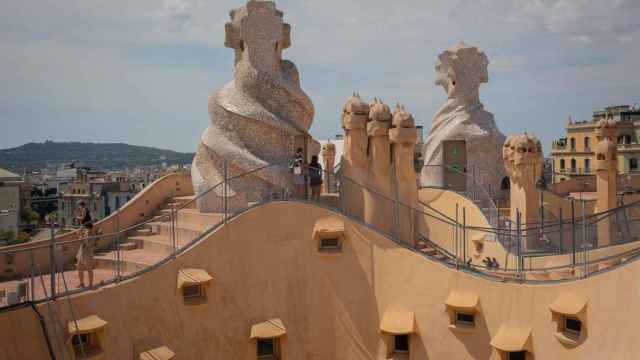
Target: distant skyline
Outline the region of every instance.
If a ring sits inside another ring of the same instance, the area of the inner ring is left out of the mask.
[[[640,0],[453,0],[432,1],[332,0],[318,1],[284,0],[275,2],[292,28],[292,46],[283,55],[297,64],[303,88],[315,103],[316,115],[311,133],[319,140],[341,133],[339,116],[344,101],[354,90],[370,100],[375,96],[392,105],[400,101],[429,132],[433,115],[445,101],[444,91],[434,85],[436,54],[460,41],[481,48],[489,58],[489,83],[481,86],[481,99],[505,135],[527,131],[541,138],[548,152],[552,140],[563,135],[567,119],[590,120],[592,112],[607,106],[640,103],[640,20]],[[233,51],[224,47],[224,26],[230,10],[244,5],[247,1],[227,0],[139,0],[133,1],[55,0],[0,0],[0,149],[41,141],[121,142],[194,153],[203,130],[208,126],[207,97],[233,78]]]

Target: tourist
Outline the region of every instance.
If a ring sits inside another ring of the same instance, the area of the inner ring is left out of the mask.
[[[81,226],[83,226],[87,223],[91,223],[92,221],[91,213],[87,207],[86,203],[84,201],[80,201],[79,203],[78,201],[79,211],[79,216],[76,218]]]
[[[319,202],[320,198],[321,187],[323,182],[322,177],[323,170],[321,166],[318,161],[318,156],[314,155],[311,160],[308,166],[308,170],[310,182],[311,192],[311,200],[314,201]]]
[[[93,287],[94,272],[93,274],[94,262],[95,238],[93,228],[94,230],[93,223],[89,222],[84,223],[80,234],[81,240],[81,244],[76,257],[77,261],[77,268],[80,282],[78,287],[85,287],[84,280],[84,271],[88,271],[89,283],[89,287]]]
[[[294,176],[295,194],[296,197],[303,198],[305,197],[306,183],[304,172],[304,167],[305,161],[303,152],[303,148],[298,148],[295,154],[293,159],[291,161],[289,166]]]

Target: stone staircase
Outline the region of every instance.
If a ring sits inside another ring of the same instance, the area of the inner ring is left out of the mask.
[[[417,246],[418,250],[428,256],[436,259],[440,261],[451,261],[448,256],[435,247],[428,241],[424,239],[419,239],[417,242]]]
[[[174,240],[177,247],[182,247],[198,237],[214,225],[220,222],[223,218],[223,214],[216,214],[202,213],[197,210],[195,202],[190,202],[196,197],[192,195],[171,198],[156,210],[148,222],[132,230],[124,237],[120,239],[119,248],[119,254],[121,263],[120,270],[123,275],[141,270],[160,261],[174,252]],[[114,250],[97,253],[95,257],[96,261],[96,268],[115,271],[118,253]],[[175,226],[175,240],[172,236],[171,214],[174,210],[177,214]],[[186,203],[190,203],[181,209]]]

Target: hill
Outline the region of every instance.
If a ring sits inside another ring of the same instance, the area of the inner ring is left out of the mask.
[[[137,146],[121,143],[99,143],[59,142],[47,141],[43,143],[30,143],[14,148],[0,150],[0,167],[16,172],[21,172],[25,170],[38,170],[48,166],[58,166],[62,164],[77,161],[83,166],[99,169],[115,170],[140,166],[150,166],[166,164],[190,164],[194,156],[194,153],[183,153],[150,147]]]

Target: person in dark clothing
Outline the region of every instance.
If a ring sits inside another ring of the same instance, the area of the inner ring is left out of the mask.
[[[81,226],[83,226],[88,223],[92,223],[93,221],[91,214],[85,202],[81,200],[78,204],[79,208],[79,216],[76,218]]]
[[[319,202],[320,198],[321,187],[323,182],[322,178],[323,170],[321,166],[318,161],[318,156],[314,155],[311,160],[308,166],[309,178],[310,185],[311,189],[311,200],[314,201]]]

